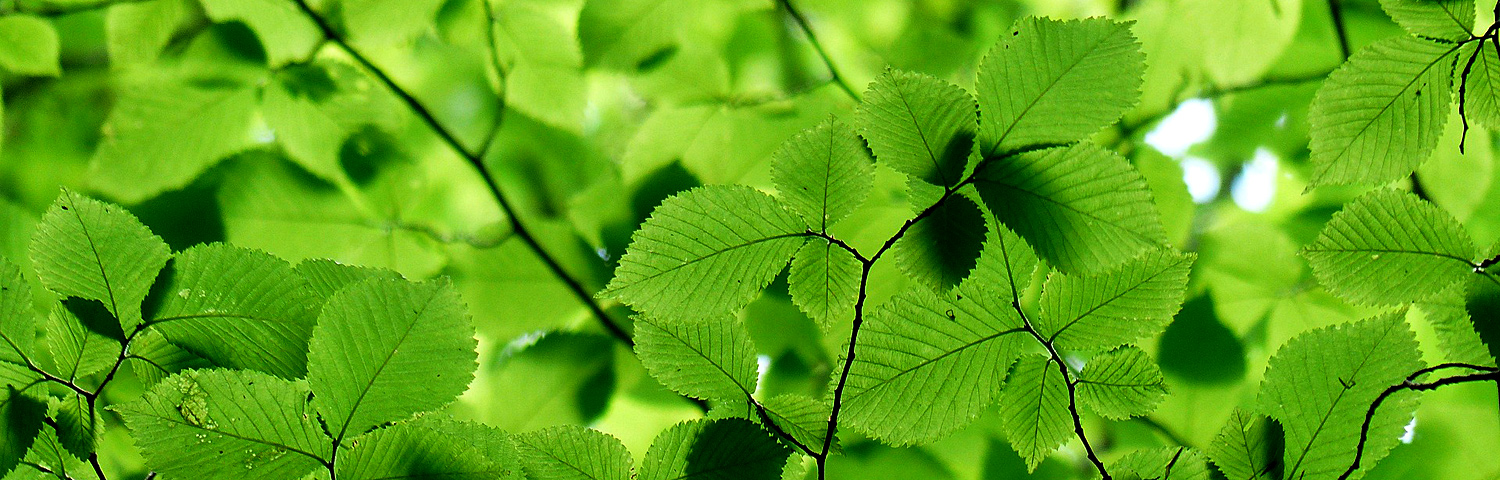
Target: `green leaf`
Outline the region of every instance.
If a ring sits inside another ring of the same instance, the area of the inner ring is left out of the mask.
[[[50,313],[46,331],[46,337],[54,367],[54,374],[68,381],[72,381],[107,370],[112,367],[121,353],[122,345],[121,340],[104,335],[101,323],[109,321],[107,315],[85,302],[70,302],[69,308],[61,304],[56,304]]]
[[[1317,238],[1302,251],[1319,282],[1341,298],[1361,304],[1394,305],[1425,299],[1472,275],[1470,260],[1476,253],[1473,241],[1458,222],[1443,210],[1409,193],[1387,189],[1370,192],[1349,203],[1331,218]]]
[[[46,413],[46,405],[26,395],[21,392],[27,385],[2,385],[0,389],[0,478],[15,468],[31,448],[43,426],[43,419]]]
[[[42,474],[37,470],[37,475],[32,477],[22,476],[18,479],[12,477],[27,469],[19,468],[10,476],[6,476],[4,480],[68,480],[76,478],[95,480],[91,467],[86,463],[63,448],[54,429],[49,427],[43,427],[37,436],[30,451],[26,453],[25,461],[40,465],[52,471],[51,475]]]
[[[715,317],[735,311],[749,302],[785,265],[806,240],[807,225],[773,197],[743,186],[714,186],[694,189],[667,199],[653,213],[635,234],[612,279],[600,296],[617,298],[643,312],[662,319]]]
[[[371,279],[339,291],[326,303],[311,336],[308,359],[308,380],[316,396],[314,404],[338,442],[342,442],[373,427],[446,405],[467,388],[476,366],[476,339],[462,302],[449,283],[439,281],[416,283],[399,280]]]
[[[1272,466],[1274,459],[1270,457],[1270,448],[1267,443],[1269,423],[1264,416],[1237,407],[1207,450],[1211,459],[1229,480],[1261,480],[1267,478]]]
[[[1214,85],[1244,85],[1258,82],[1277,62],[1297,36],[1299,24],[1303,21],[1303,0],[1275,0],[1240,2],[1224,2],[1212,0],[1197,0],[1172,5],[1171,21],[1191,24],[1197,28],[1192,37],[1175,39],[1180,43],[1171,44],[1170,48],[1181,50],[1187,48],[1181,42],[1191,42],[1201,44],[1200,58],[1204,69],[1211,77]],[[1170,74],[1175,81],[1191,74],[1184,71],[1194,67],[1184,66]],[[1174,96],[1181,93],[1179,87],[1172,92]],[[1159,61],[1154,55],[1150,60],[1153,64]]]
[[[1060,372],[1048,357],[1037,354],[1022,356],[1014,368],[1000,403],[1000,415],[1005,433],[1013,448],[1026,460],[1028,471],[1033,472],[1042,461],[1064,442],[1073,427],[1068,409],[1069,400],[1066,384]]]
[[[1041,314],[1035,323],[1038,331],[1063,348],[1089,350],[1107,349],[1159,333],[1168,325],[1182,304],[1191,267],[1196,258],[1196,254],[1180,254],[1167,250],[1148,251],[1133,260],[1114,269],[1096,276],[1051,275],[1044,287],[1041,302]]]
[[[829,227],[846,217],[863,203],[874,183],[874,172],[863,140],[849,127],[831,117],[813,129],[802,132],[785,142],[772,157],[772,176],[782,200],[818,231],[826,232]]]
[[[651,56],[675,47],[679,40],[680,31],[691,25],[690,20],[698,16],[701,10],[715,6],[729,8],[715,1],[701,2],[678,0],[594,0],[585,3],[578,19],[578,33],[586,67],[601,66],[614,69],[632,69]]]
[[[59,294],[100,301],[119,321],[124,330],[132,330],[141,320],[140,304],[147,294],[158,272],[170,257],[169,247],[132,215],[119,206],[107,204],[68,190],[64,190],[44,216],[32,238],[30,253],[36,272],[44,286]]]
[[[1500,127],[1500,53],[1493,48],[1485,48],[1486,45],[1494,45],[1484,42],[1476,42],[1473,46],[1460,49],[1458,58],[1465,66],[1477,48],[1477,55],[1467,77],[1463,77],[1464,72],[1463,68],[1456,68],[1454,82],[1463,85],[1465,91],[1464,98],[1464,113],[1470,121],[1493,128]]]
[[[32,363],[37,326],[36,319],[32,310],[33,300],[30,283],[23,277],[21,269],[4,257],[0,257],[0,342],[0,362],[7,362],[22,366]]]
[[[288,63],[306,60],[323,39],[322,31],[290,0],[202,0],[203,8],[211,20],[221,23],[235,21],[243,22],[256,33],[266,54],[268,66],[278,68]]]
[[[931,213],[911,226],[894,246],[898,266],[908,275],[936,291],[949,291],[970,275],[982,250],[987,233],[985,219],[982,211],[974,201],[963,195],[952,195],[941,203],[931,207]]]
[[[57,32],[50,22],[42,18],[26,15],[8,15],[0,18],[0,67],[15,75],[56,76],[61,74],[59,59],[59,40]]]
[[[435,17],[443,4],[442,0],[344,0],[340,3],[345,26],[351,38],[361,44],[380,45],[409,41],[433,28],[435,23]]]
[[[1466,293],[1474,290],[1470,283],[1482,285],[1484,280],[1477,277],[1468,282],[1459,282],[1429,299],[1415,304],[1417,308],[1423,312],[1428,323],[1432,325],[1440,349],[1446,356],[1445,361],[1494,366],[1496,362],[1484,340],[1476,330],[1476,325],[1469,312],[1469,308],[1484,309],[1480,301],[1470,307]]]
[[[617,340],[606,335],[568,332],[549,332],[531,344],[518,344],[519,351],[503,356],[499,362],[487,364],[481,375],[484,381],[474,383],[482,398],[504,398],[505,402],[495,402],[483,408],[481,418],[485,423],[512,431],[526,431],[561,424],[589,424],[604,413],[615,390],[616,350]]]
[[[609,434],[575,425],[563,425],[546,429],[514,436],[525,470],[530,477],[536,479],[567,480],[630,480],[632,459],[630,453],[620,441]]]
[[[1401,383],[1407,375],[1423,367],[1415,337],[1403,320],[1405,311],[1398,310],[1354,323],[1309,331],[1287,342],[1270,361],[1258,400],[1258,411],[1274,418],[1283,426],[1285,434],[1284,478],[1336,479],[1352,462],[1367,409],[1386,387]],[[1362,465],[1368,470],[1392,448],[1416,409],[1417,394],[1408,391],[1396,394],[1385,401],[1375,415],[1364,450]]]
[[[299,263],[294,269],[296,274],[306,280],[308,292],[318,298],[320,303],[324,303],[336,293],[345,287],[357,284],[369,279],[401,279],[398,273],[389,270],[344,264],[332,260],[320,259],[311,259]]]
[[[1020,353],[1023,323],[1013,309],[986,310],[972,299],[940,298],[924,287],[912,287],[869,314],[862,328],[844,394],[842,406],[847,425],[895,445],[928,443],[973,421],[998,396],[1007,368]]]
[[[827,431],[828,421],[831,411],[831,399],[820,400],[800,394],[780,394],[761,402],[768,418],[784,432],[803,445],[816,449],[821,448]],[[833,452],[839,452],[839,443],[836,437],[831,445]],[[763,423],[765,419],[757,417]]]
[[[756,352],[748,332],[738,318],[730,317],[712,318],[694,321],[662,321],[646,316],[637,316],[635,323],[636,353],[647,370],[663,385],[683,395],[708,400],[732,400],[748,398],[757,390],[757,369]]]
[[[183,187],[220,160],[251,145],[250,128],[257,101],[257,89],[225,81],[196,83],[180,80],[139,83],[125,87],[106,122],[101,142],[90,162],[88,175],[90,184],[101,192],[128,203],[138,203],[165,191]],[[181,142],[182,138],[193,138],[194,142]]]
[[[1065,273],[1086,273],[1103,271],[1134,257],[1143,249],[1163,244],[1167,239],[1146,181],[1125,159],[1113,152],[1091,144],[1078,144],[1068,147],[1023,153],[1001,161],[991,161],[975,175],[975,185],[984,202],[1000,221],[1027,240],[1040,256]]]
[[[115,3],[109,7],[105,17],[105,44],[111,66],[116,68],[126,66],[148,64],[155,61],[169,42],[181,23],[192,13],[193,9],[188,0],[150,0],[152,1]]]
[[[337,478],[355,480],[413,479],[491,480],[514,474],[503,464],[492,461],[465,436],[450,436],[425,428],[404,423],[377,430],[355,438],[350,446],[343,448],[335,467]]]
[[[60,445],[72,454],[80,458],[86,458],[95,453],[104,429],[104,420],[99,412],[93,409],[89,401],[82,395],[69,391],[60,398],[54,397],[49,399],[48,415],[56,429]]]
[[[546,1],[530,0],[514,2],[503,2],[495,6],[495,49],[505,69],[503,82],[506,109],[513,109],[569,132],[580,132],[589,97],[582,67],[583,55],[575,29],[578,14],[575,5],[562,6],[569,16],[558,15],[558,4]]]
[[[961,181],[973,153],[977,124],[976,104],[972,95],[962,88],[929,75],[889,69],[874,81],[864,95],[865,99],[856,115],[860,132],[867,140],[878,161],[908,175],[935,185],[950,187]]]
[[[989,232],[973,273],[960,286],[960,293],[991,311],[998,311],[1012,307],[1012,302],[1018,302],[1025,293],[1040,262],[1036,255],[1024,240],[996,220],[993,214],[986,214]]]
[[[173,264],[173,275],[166,280],[161,309],[149,322],[173,343],[222,367],[259,370],[288,379],[300,378],[306,374],[308,342],[322,302],[308,291],[312,288],[284,261],[259,251],[222,244],[208,244],[194,247],[178,254]]]
[[[1077,389],[1078,397],[1103,417],[1119,420],[1152,413],[1168,392],[1160,369],[1150,356],[1136,346],[1126,346],[1093,357],[1079,374]]]
[[[696,420],[679,423],[658,435],[647,452],[638,479],[643,480],[690,480],[713,479],[773,480],[781,478],[781,471],[791,451],[773,439],[757,425],[747,420],[738,417],[713,420]]]
[[[792,301],[805,313],[825,330],[846,319],[852,318],[852,313],[857,297],[863,264],[852,253],[824,239],[809,240],[798,252],[793,259],[788,275],[788,288]]]
[[[1380,0],[1381,6],[1394,20],[1412,34],[1420,36],[1455,41],[1469,40],[1472,35],[1476,12],[1475,2],[1471,0]]]
[[[1017,21],[1012,30],[981,62],[976,83],[982,117],[979,140],[983,156],[987,158],[1024,148],[1075,141],[1086,137],[1113,123],[1137,103],[1145,69],[1144,56],[1130,30],[1130,24],[1099,18],[1065,21],[1028,17]]]
[[[151,469],[172,478],[241,479],[275,479],[298,478],[322,467],[322,463],[332,459],[333,441],[325,435],[311,414],[308,385],[304,382],[286,380],[256,371],[209,370],[189,370],[172,376],[158,384],[136,401],[113,407],[125,420]]]
[[[1332,74],[1318,91],[1309,111],[1311,160],[1313,164],[1310,186],[1357,184],[1381,184],[1405,177],[1430,155],[1443,130],[1452,99],[1451,79],[1456,46],[1403,36],[1379,41],[1361,50]]]
[[[144,387],[149,388],[164,380],[170,375],[188,369],[201,369],[214,367],[212,363],[201,357],[173,345],[157,330],[147,329],[137,334],[130,344],[130,355],[126,360]]]
[[[1119,480],[1210,480],[1210,473],[1201,452],[1186,447],[1160,447],[1151,449],[1136,450],[1113,462],[1109,470]]]

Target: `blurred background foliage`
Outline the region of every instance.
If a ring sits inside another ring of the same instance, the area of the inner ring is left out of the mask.
[[[924,72],[972,89],[977,62],[1014,20],[1031,14],[1067,18],[1105,15],[1130,20],[1148,58],[1141,104],[1097,139],[1128,155],[1148,179],[1175,247],[1199,252],[1186,305],[1172,326],[1150,345],[1167,373],[1172,395],[1153,417],[1128,421],[1085,420],[1109,460],[1140,447],[1181,444],[1205,448],[1234,407],[1252,399],[1270,354],[1296,333],[1373,313],[1333,298],[1316,284],[1298,251],[1359,188],[1322,188],[1307,194],[1307,108],[1321,80],[1361,45],[1403,33],[1373,0],[424,0],[329,0],[309,2],[341,36],[426,109],[466,150],[482,157],[526,232],[580,288],[572,289],[516,230],[473,166],[373,72],[335,44],[290,0],[0,0],[0,120],[0,254],[23,266],[33,225],[63,186],[125,205],[175,249],[222,240],[293,260],[318,258],[393,269],[411,278],[453,277],[482,334],[479,377],[450,413],[517,432],[566,423],[590,425],[621,438],[639,460],[658,431],[705,410],[658,385],[583,299],[603,286],[637,226],[663,198],[700,184],[743,184],[770,190],[770,153],[788,137],[833,115],[848,120],[864,85],[889,67]],[[1090,473],[1076,440],[1031,475],[1006,443],[992,413],[958,434],[927,447],[891,448],[843,432],[843,455],[829,459],[829,479],[933,479],[1086,478]],[[1493,387],[1479,383],[1430,392],[1402,444],[1372,474],[1373,478],[1498,478],[1500,422]],[[763,367],[760,395],[823,394],[849,328],[847,320],[823,332],[790,302],[783,276],[743,312]],[[1500,238],[1500,184],[1493,163],[1494,135],[1480,128],[1470,132],[1460,155],[1457,119],[1412,186],[1464,222],[1481,246]],[[912,214],[902,176],[881,166],[871,200],[833,233],[862,249],[875,248]],[[101,461],[116,474],[143,476],[140,457],[121,428],[105,437]],[[872,273],[872,304],[900,290],[907,278],[883,263]],[[1492,313],[1475,321],[1493,349],[1500,341]],[[611,321],[630,328],[627,308],[604,303]],[[1432,327],[1411,311],[1421,339],[1433,339]],[[140,392],[117,387],[117,401]],[[1480,1],[1481,26],[1492,5]]]

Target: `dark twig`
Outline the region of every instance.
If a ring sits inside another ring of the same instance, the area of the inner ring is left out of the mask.
[[[1446,364],[1421,370],[1414,373],[1401,383],[1387,388],[1375,400],[1367,411],[1362,426],[1356,450],[1356,455],[1352,463],[1344,473],[1340,475],[1339,480],[1347,480],[1360,466],[1372,421],[1380,405],[1390,396],[1404,390],[1419,391],[1434,390],[1443,386],[1464,383],[1487,381],[1494,381],[1500,384],[1500,370],[1489,367],[1459,364]],[[1461,368],[1481,369],[1484,373],[1448,377],[1428,383],[1417,383],[1413,380],[1418,376],[1443,368]]]
[[[1342,59],[1346,61],[1349,59],[1351,52],[1348,38],[1343,19],[1342,8],[1340,4],[1340,0],[1328,0],[1328,4],[1331,17],[1331,22],[1335,30]]]
[[[577,279],[567,272],[561,265],[540,243],[521,221],[519,213],[505,195],[479,153],[471,151],[449,130],[417,99],[342,37],[323,17],[312,9],[305,0],[295,0],[304,14],[316,24],[326,38],[346,53],[395,94],[442,140],[454,151],[464,157],[479,174],[508,219],[515,235],[523,241],[559,280],[563,282],[580,302],[584,304],[608,332],[628,346],[634,346],[632,338],[624,329],[615,323]]]
[[[97,452],[91,452],[88,457],[88,461],[99,479],[103,480],[107,478],[105,475],[99,462]]]
[[[778,2],[786,11],[802,31],[828,70],[831,78],[849,97],[857,102],[862,100],[856,92],[848,83],[834,63],[824,48],[804,15],[792,5],[790,0],[778,0]]]
[[[1100,474],[1103,480],[1112,480],[1112,476],[1108,472],[1105,466],[1097,456],[1083,428],[1081,417],[1077,408],[1076,385],[1073,379],[1065,361],[1056,349],[1052,341],[1044,337],[1031,323],[1018,303],[1013,301],[1011,306],[1022,317],[1024,329],[1045,347],[1049,355],[1049,361],[1056,364],[1061,373],[1069,395],[1068,409],[1074,425],[1074,431],[1084,447],[1087,457]]]
[[[815,450],[798,440],[779,426],[770,416],[766,408],[751,395],[748,400],[762,421],[763,424],[767,426],[778,436],[784,439],[800,450],[804,453],[815,458],[823,458],[826,456]]]

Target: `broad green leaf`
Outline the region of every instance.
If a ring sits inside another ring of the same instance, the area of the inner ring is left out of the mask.
[[[1066,383],[1056,365],[1047,357],[1037,354],[1022,356],[1010,377],[1000,402],[1000,416],[1006,436],[1015,450],[1026,460],[1028,471],[1034,472],[1040,463],[1066,440],[1073,427],[1068,409],[1069,398]]]
[[[1037,330],[1063,348],[1090,350],[1107,349],[1159,333],[1167,326],[1182,304],[1191,266],[1196,258],[1196,254],[1180,254],[1167,250],[1148,251],[1134,260],[1096,276],[1054,274],[1049,277],[1042,294],[1040,316],[1036,321]]]
[[[0,385],[0,477],[4,477],[6,473],[17,467],[18,463],[27,455],[43,426],[43,419],[46,413],[46,405],[22,393],[25,385]]]
[[[1417,36],[1456,41],[1470,40],[1474,26],[1476,9],[1474,0],[1380,0],[1381,6],[1394,20],[1408,31]]]
[[[1425,299],[1473,274],[1470,259],[1476,254],[1473,241],[1458,222],[1443,210],[1409,193],[1386,189],[1368,193],[1349,203],[1329,220],[1316,240],[1302,251],[1319,282],[1341,298],[1361,304],[1394,305]]]
[[[980,126],[980,152],[987,158],[1024,148],[1070,142],[1084,138],[1113,123],[1138,102],[1145,66],[1145,58],[1130,31],[1130,24],[1099,18],[1065,21],[1028,17],[1017,21],[1009,34],[981,61],[976,84],[982,120]]]
[[[288,66],[277,75],[274,82],[266,88],[262,96],[262,114],[289,158],[318,177],[331,182],[346,178],[340,162],[340,151],[350,134],[320,107],[313,93],[295,85],[304,76],[327,75],[326,71],[321,70],[316,66]]]
[[[1112,463],[1110,470],[1114,477],[1123,480],[1210,480],[1210,473],[1202,453],[1187,447],[1159,447],[1152,449],[1143,449],[1132,452]]]
[[[509,352],[497,362],[486,365],[480,374],[484,380],[474,384],[482,398],[504,398],[505,402],[493,402],[481,409],[481,418],[485,423],[511,431],[527,431],[562,424],[590,424],[604,412],[615,390],[615,350],[618,340],[604,335],[567,332],[549,332],[531,344],[518,344],[519,352]]]
[[[214,367],[212,363],[205,359],[171,344],[159,331],[148,329],[137,334],[130,344],[130,355],[125,361],[132,369],[144,387],[149,388],[164,380],[170,375],[188,369],[202,369]]]
[[[284,261],[259,251],[222,244],[208,244],[194,247],[178,254],[173,263],[172,276],[166,279],[161,309],[149,323],[175,345],[226,368],[259,370],[288,379],[300,378],[306,374],[308,342],[322,302],[310,292],[311,287]]]
[[[874,172],[863,140],[849,126],[831,118],[812,129],[801,133],[784,143],[773,156],[771,173],[778,190],[780,199],[797,212],[817,231],[826,232],[829,227],[846,217],[863,203],[874,183]]]
[[[924,287],[914,286],[868,314],[860,333],[843,398],[843,417],[849,426],[895,445],[928,443],[973,421],[998,396],[1007,367],[1017,358],[1023,337],[1022,322],[1013,309],[988,310],[971,301],[958,300],[958,296],[940,298]]]
[[[1484,280],[1477,277],[1468,282],[1460,282],[1424,301],[1418,302],[1414,305],[1424,313],[1427,321],[1432,327],[1436,335],[1438,346],[1444,354],[1447,361],[1492,366],[1497,362],[1477,331],[1475,322],[1469,313],[1470,308],[1466,292],[1474,290],[1470,283],[1483,285]],[[1473,307],[1484,308],[1476,302]]]
[[[506,464],[490,460],[471,437],[464,435],[449,435],[416,425],[403,423],[356,437],[349,446],[341,449],[335,468],[337,478],[355,480],[413,479],[488,480],[508,477],[519,472],[508,469]]]
[[[344,23],[351,38],[361,44],[380,45],[409,41],[433,28],[435,17],[444,2],[440,0],[340,0]]]
[[[906,274],[937,291],[949,291],[970,275],[981,253],[986,236],[986,222],[983,212],[975,202],[966,196],[955,194],[931,208],[929,214],[911,226],[893,247],[898,265]]]
[[[20,268],[4,257],[0,257],[0,342],[0,362],[7,362],[20,366],[29,364],[34,353],[34,344],[38,326],[32,308],[33,299],[30,285],[23,276]]]
[[[338,291],[324,307],[311,336],[308,359],[308,382],[317,394],[314,404],[338,442],[343,442],[383,423],[401,420],[411,415],[446,405],[467,388],[476,365],[476,340],[463,303],[450,285],[442,281],[415,283],[399,280],[371,279]]]
[[[630,480],[632,460],[630,453],[620,441],[609,434],[575,425],[562,425],[542,430],[515,435],[513,439],[520,453],[525,470],[533,479],[574,480]]]
[[[692,480],[715,479],[771,480],[781,478],[781,472],[791,451],[771,438],[767,432],[748,420],[737,418],[726,418],[714,420],[696,420],[680,423],[659,434],[653,442],[641,466],[639,480]]]
[[[1285,431],[1285,455],[1283,461],[1285,478],[1336,479],[1352,463],[1362,424],[1369,406],[1387,387],[1401,383],[1407,375],[1423,367],[1415,337],[1403,320],[1404,311],[1396,311],[1353,323],[1309,331],[1287,342],[1270,361],[1258,400],[1258,411],[1276,419]],[[1396,445],[1403,427],[1411,420],[1418,398],[1414,392],[1402,392],[1388,398],[1374,416],[1362,461],[1363,468],[1368,469]]]
[[[309,293],[317,297],[320,304],[325,302],[344,287],[357,284],[370,279],[398,279],[402,277],[395,272],[388,270],[344,264],[335,261],[323,259],[311,259],[299,263],[294,269],[296,274],[305,279]]]
[[[310,406],[308,386],[302,381],[290,381],[253,370],[186,370],[159,383],[138,400],[113,407],[125,420],[151,469],[173,478],[238,479],[275,479],[298,478],[322,467],[322,462],[333,459],[333,441],[324,434]]]
[[[635,234],[612,279],[600,296],[617,298],[643,312],[662,319],[693,317],[710,318],[729,313],[747,304],[785,265],[806,240],[807,224],[772,197],[743,186],[717,186],[694,189],[665,200]]]
[[[49,427],[43,427],[35,439],[30,451],[26,453],[24,461],[45,467],[54,473],[44,474],[37,470],[35,476],[27,476],[21,473],[29,470],[25,468],[17,468],[11,475],[2,477],[6,480],[49,480],[94,479],[92,467],[63,448],[54,429]]]
[[[1202,42],[1201,62],[1215,85],[1245,85],[1259,81],[1288,48],[1297,35],[1299,24],[1302,20],[1303,0],[1269,0],[1234,2],[1225,2],[1210,0],[1199,0],[1173,6],[1177,13],[1172,19],[1177,22],[1192,23],[1198,28],[1198,36],[1187,41]],[[1182,72],[1173,72],[1182,77]]]
[[[204,171],[222,159],[251,146],[250,127],[257,100],[257,89],[230,81],[210,81],[194,82],[176,79],[136,83],[124,87],[106,122],[100,145],[91,160],[88,175],[90,185],[103,193],[127,203],[137,203],[168,190],[184,187]],[[192,138],[193,142],[182,142],[183,138]]]
[[[104,323],[109,321],[108,314],[86,302],[69,302],[69,308],[60,303],[55,305],[49,316],[46,332],[46,338],[54,368],[52,373],[66,380],[72,381],[107,370],[112,367],[120,355],[122,347],[121,340],[107,336]]]
[[[821,448],[826,434],[831,407],[830,400],[818,400],[801,394],[782,394],[770,398],[762,402],[767,417],[782,431],[803,445],[816,449]],[[839,452],[839,443],[836,437],[831,446],[833,452]],[[764,422],[764,418],[756,417],[759,421]]]
[[[1147,415],[1152,412],[1168,392],[1160,369],[1152,358],[1138,347],[1126,346],[1092,357],[1078,376],[1077,396],[1101,415],[1111,419],[1122,420],[1130,417]]]
[[[715,317],[693,321],[664,321],[645,316],[637,316],[635,322],[635,350],[645,368],[663,385],[683,395],[708,400],[734,400],[747,398],[757,390],[757,365],[754,346],[748,332],[738,318],[730,317]]]
[[[929,75],[889,69],[874,81],[864,95],[865,99],[857,114],[857,125],[879,162],[911,176],[935,185],[953,187],[962,179],[974,149],[977,124],[976,104],[972,95],[962,88]]]
[[[841,247],[823,239],[811,239],[799,250],[793,260],[788,275],[788,288],[792,301],[805,313],[826,330],[846,319],[851,318],[857,298],[862,268],[861,262],[851,253]]]
[[[623,70],[635,68],[649,57],[670,51],[677,46],[684,31],[693,27],[692,19],[715,7],[730,8],[718,1],[656,0],[594,0],[585,3],[578,19],[578,34],[587,67],[604,67]]]
[[[56,429],[60,445],[72,454],[80,458],[86,458],[97,451],[105,427],[101,412],[93,409],[86,398],[76,393],[69,392],[60,397],[49,398],[48,415]]]
[[[50,21],[34,16],[13,14],[0,17],[0,67],[12,74],[42,76],[60,76],[58,33]]]
[[[194,11],[189,0],[152,0],[140,2],[123,2],[114,4],[109,7],[105,17],[106,46],[111,66],[116,68],[135,65],[148,64],[155,61],[169,42],[181,23]]]
[[[1214,464],[1231,480],[1260,480],[1267,478],[1272,468],[1271,463],[1277,460],[1270,457],[1270,447],[1267,443],[1269,423],[1263,415],[1236,408],[1207,451]]]
[[[63,190],[57,200],[47,211],[32,238],[30,253],[34,267],[44,286],[60,294],[99,301],[116,317],[125,330],[133,330],[141,319],[140,304],[147,294],[158,272],[170,257],[169,247],[132,215],[119,206],[107,204],[68,190]]]
[[[1312,172],[1310,185],[1381,184],[1404,177],[1427,159],[1441,134],[1451,106],[1454,56],[1459,47],[1411,37],[1397,37],[1379,41],[1361,50],[1332,74],[1319,90],[1307,114],[1310,123]]]
[[[1087,143],[1026,153],[991,162],[975,174],[975,185],[986,206],[1008,227],[1027,240],[1040,256],[1067,274],[1101,272],[1134,257],[1142,250],[1166,242],[1165,232],[1145,180],[1127,161],[1114,152]]]
[[[1460,49],[1455,70],[1454,84],[1464,84],[1464,112],[1470,121],[1493,128],[1500,128],[1500,54],[1489,42],[1478,42],[1473,46]],[[1465,65],[1474,53],[1474,48],[1479,50],[1467,77],[1463,77],[1464,71],[1461,65]]]
[[[1024,240],[996,220],[992,214],[986,214],[989,231],[974,271],[960,286],[959,293],[980,304],[985,309],[995,312],[1010,307],[1024,295],[1040,262],[1036,255]]]
[[[203,7],[209,18],[216,22],[241,21],[256,33],[265,52],[269,67],[277,68],[290,63],[304,60],[313,53],[314,47],[320,44],[323,39],[322,31],[290,0],[202,0]]]
[[[583,55],[574,27],[578,11],[571,4],[560,9],[569,16],[560,15],[559,5],[542,0],[501,2],[494,6],[496,53],[505,67],[503,83],[506,108],[518,111],[570,132],[580,132],[589,97],[582,69]]]

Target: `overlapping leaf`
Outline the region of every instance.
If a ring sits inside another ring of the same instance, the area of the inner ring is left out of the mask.
[[[1476,9],[1474,0],[1380,0],[1381,6],[1395,21],[1413,34],[1418,36],[1455,41],[1467,40],[1471,37],[1475,19]]]
[[[1182,304],[1189,273],[1196,254],[1179,254],[1166,250],[1154,250],[1108,272],[1095,276],[1051,275],[1045,285],[1041,301],[1041,316],[1035,321],[1038,331],[1064,348],[1075,349],[1106,349],[1158,333],[1169,323]]]
[[[939,186],[953,186],[962,178],[974,148],[977,115],[975,101],[967,90],[928,75],[889,69],[872,84],[858,113],[858,123],[861,134],[866,138],[878,161],[908,175]]]
[[[8,362],[17,366],[24,366],[29,362],[33,352],[37,328],[37,323],[32,308],[32,298],[31,287],[22,274],[21,270],[7,259],[0,257],[0,362]]]
[[[805,313],[826,329],[848,316],[853,310],[857,297],[862,268],[861,262],[851,253],[832,243],[822,239],[811,239],[795,254],[788,275],[788,288],[792,301]]]
[[[715,420],[696,420],[680,423],[659,434],[653,442],[642,463],[639,480],[700,480],[715,479],[772,480],[781,478],[781,472],[791,451],[773,439],[757,425],[747,420],[738,418],[727,418]]]
[[[348,447],[342,449],[334,468],[338,478],[356,480],[415,479],[489,480],[500,479],[515,480],[520,478],[521,472],[512,451],[508,457],[494,458],[490,447],[493,442],[486,427],[472,424],[457,424],[469,426],[448,430],[440,430],[424,427],[423,422],[399,424],[374,431],[356,438]]]
[[[312,52],[313,47],[320,44],[323,37],[317,26],[290,0],[202,0],[204,10],[211,19],[217,22],[239,21],[244,23],[256,33],[265,52],[269,67],[277,68],[289,63],[305,60]]]
[[[1181,446],[1138,450],[1126,455],[1112,464],[1110,470],[1114,477],[1123,480],[1210,480],[1210,473],[1202,453],[1190,448]]]
[[[830,119],[787,140],[775,153],[772,160],[772,174],[782,201],[802,215],[815,230],[822,232],[848,215],[863,202],[873,186],[874,174],[864,142],[851,128],[836,120]]]
[[[0,18],[0,67],[14,74],[29,75],[55,76],[60,74],[59,55],[60,44],[57,30],[46,20],[35,16],[11,14]]]
[[[970,275],[982,250],[986,235],[986,224],[983,212],[973,200],[961,195],[952,195],[941,203],[933,206],[927,216],[913,224],[897,242],[893,250],[899,267],[911,277],[937,291],[951,290]]]
[[[1262,480],[1269,475],[1272,463],[1277,460],[1270,458],[1270,448],[1267,435],[1269,424],[1265,416],[1241,409],[1236,408],[1220,432],[1214,439],[1207,451],[1214,464],[1231,480]]]
[[[1026,460],[1028,471],[1035,471],[1040,462],[1061,445],[1072,430],[1070,415],[1068,410],[1069,398],[1066,383],[1056,365],[1046,356],[1033,354],[1022,357],[1013,370],[1000,404],[1000,416],[1005,433],[1013,448]]]
[[[1458,58],[1466,67],[1469,58],[1477,53],[1473,64],[1469,69],[1467,78],[1463,76],[1464,72],[1463,68],[1456,68],[1454,83],[1463,85],[1465,92],[1463,97],[1465,113],[1469,120],[1492,128],[1500,127],[1500,53],[1494,48],[1485,48],[1489,43],[1477,42],[1473,45],[1460,49]]]
[[[754,348],[748,333],[738,319],[731,317],[678,322],[657,320],[647,316],[637,316],[635,323],[636,352],[642,363],[653,376],[665,386],[683,395],[708,400],[731,400],[747,398],[755,392],[757,384],[757,365]]]
[[[1425,299],[1473,274],[1470,259],[1476,254],[1473,241],[1458,222],[1443,210],[1409,193],[1386,189],[1368,193],[1352,201],[1330,219],[1316,240],[1303,251],[1320,283],[1342,298],[1364,304],[1393,305]]]
[[[525,470],[533,478],[563,480],[630,480],[632,459],[630,453],[619,440],[603,432],[574,425],[562,425],[546,429],[514,436]]]
[[[1102,416],[1113,419],[1121,419],[1149,414],[1163,399],[1167,391],[1161,371],[1153,359],[1137,347],[1127,346],[1093,357],[1079,374],[1077,389],[1077,396]]]
[[[118,206],[109,205],[65,189],[43,218],[32,238],[30,253],[35,269],[44,286],[60,294],[99,301],[116,317],[125,330],[131,330],[141,321],[140,304],[147,294],[158,272],[169,258],[169,250],[166,244],[133,216]]]

